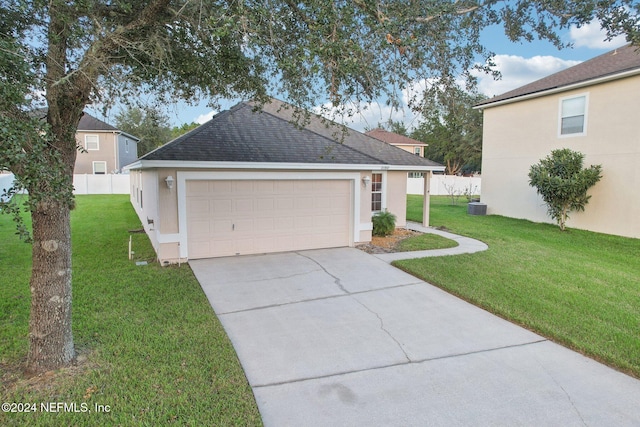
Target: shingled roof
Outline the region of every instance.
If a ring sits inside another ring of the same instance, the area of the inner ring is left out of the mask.
[[[426,143],[410,138],[406,136],[385,130],[386,129],[377,128],[372,130],[365,133],[367,135],[392,145],[425,146],[429,146]]]
[[[560,90],[582,84],[588,84],[597,79],[621,77],[635,71],[640,74],[640,51],[637,46],[627,45],[584,62],[518,88],[479,103],[475,106],[481,108],[492,106],[491,104],[507,102],[525,96],[531,96],[553,90]]]
[[[216,115],[208,122],[140,158],[141,163],[148,161],[184,161],[211,162],[333,164],[409,166],[416,167],[420,170],[441,169],[443,165],[417,156],[351,129],[347,129],[312,114],[302,128],[293,123],[294,111],[293,106],[274,100],[257,111],[258,105],[251,102],[244,102]]]
[[[78,126],[78,130],[83,131],[110,131],[114,132],[119,130],[111,125],[103,121],[96,118],[85,112],[84,113],[79,122]]]

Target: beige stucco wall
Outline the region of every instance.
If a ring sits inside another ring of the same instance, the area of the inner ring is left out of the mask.
[[[420,157],[424,157],[424,146],[408,145],[404,145],[394,144],[395,147],[400,148],[412,154],[416,154],[415,153],[414,151],[417,146],[420,150],[420,154],[419,155]]]
[[[168,262],[172,263],[186,260],[180,259],[179,234],[178,195],[178,175],[183,172],[206,172],[202,170],[150,169],[141,171],[131,170],[131,201],[148,235],[161,263]],[[386,208],[397,216],[397,226],[401,227],[406,225],[406,172],[397,172],[393,171],[385,173],[386,180],[385,191]],[[360,179],[354,184],[359,186],[360,198],[354,202],[359,204],[359,215],[356,224],[358,231],[353,243],[369,242],[371,238],[371,184],[365,185],[361,180],[366,176],[371,176],[372,171],[368,170],[359,172]],[[170,175],[175,179],[174,187],[170,190],[166,187],[165,178]],[[153,224],[148,224],[148,219],[153,220]]]
[[[553,149],[568,148],[585,154],[585,165],[602,164],[604,178],[588,192],[592,197],[584,212],[573,212],[568,223],[569,227],[625,236],[640,238],[640,198],[635,196],[640,185],[640,119],[640,75],[602,84],[490,108],[484,110],[482,185],[482,202],[487,203],[487,214],[495,214],[541,222],[553,222],[547,215],[545,206],[535,189],[528,185],[528,173],[531,165],[550,154]],[[558,130],[559,122],[560,98],[588,94],[586,135],[561,137]]]
[[[396,216],[396,227],[406,227],[406,210],[407,188],[407,172],[399,171],[389,171],[387,174],[387,191],[386,195],[387,207],[386,205],[387,210]]]

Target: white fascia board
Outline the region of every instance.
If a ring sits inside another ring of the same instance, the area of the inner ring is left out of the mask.
[[[494,102],[473,107],[473,109],[481,110],[485,109],[522,101],[545,96],[596,85],[640,74],[640,69],[635,69],[625,72],[616,74],[593,79],[568,85],[523,95]]]
[[[422,166],[400,165],[372,164],[337,164],[315,163],[288,163],[266,162],[226,162],[192,161],[139,160],[126,166],[125,169],[129,170],[159,168],[186,169],[223,169],[227,170],[231,169],[250,170],[254,169],[261,170],[317,170],[326,171],[349,170],[357,171],[366,170],[429,171],[444,171],[445,166]]]
[[[135,140],[135,142],[139,142],[140,140],[140,138],[138,138],[132,135],[122,131],[118,131],[119,133],[120,134],[128,138]]]

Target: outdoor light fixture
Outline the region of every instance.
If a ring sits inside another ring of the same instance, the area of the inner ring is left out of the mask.
[[[370,182],[371,182],[371,178],[368,176],[366,176],[362,178],[362,182],[365,187],[367,187]]]
[[[170,175],[165,178],[165,181],[168,189],[172,189],[174,184],[174,178]]]

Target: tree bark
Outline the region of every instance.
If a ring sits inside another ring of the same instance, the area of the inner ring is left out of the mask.
[[[71,289],[72,279],[71,256],[70,211],[68,203],[57,201],[52,197],[41,201],[32,210],[33,245],[32,252],[33,265],[30,283],[31,293],[31,312],[29,330],[29,349],[27,367],[28,373],[38,373],[66,366],[73,361],[75,354],[72,332],[71,312],[72,294]]]

